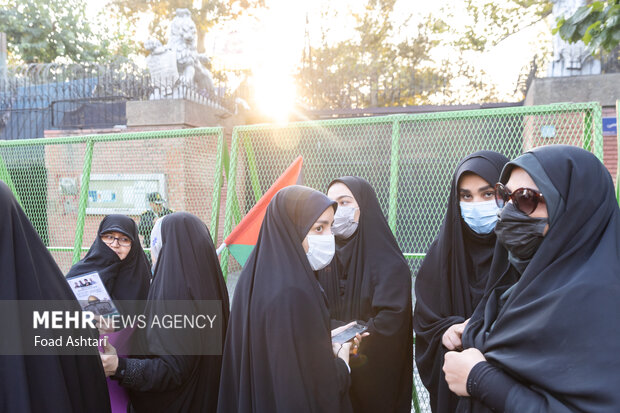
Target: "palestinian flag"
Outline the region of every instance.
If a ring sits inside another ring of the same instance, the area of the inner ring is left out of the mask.
[[[288,186],[297,184],[299,179],[303,160],[300,155],[274,183],[259,200],[255,205],[245,216],[227,237],[218,249],[218,254],[222,251],[224,247],[228,247],[231,254],[240,265],[243,266],[256,244],[262,223],[268,204],[276,193],[281,189]]]

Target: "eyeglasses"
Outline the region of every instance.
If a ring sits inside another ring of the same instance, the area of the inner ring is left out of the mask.
[[[109,234],[102,234],[101,237],[102,241],[108,245],[112,245],[114,242],[116,240],[120,246],[126,247],[127,246],[131,246],[132,242],[130,238],[126,237],[115,237]]]
[[[529,215],[535,211],[539,203],[545,203],[544,197],[541,192],[535,190],[530,188],[520,188],[510,193],[507,188],[501,183],[497,183],[495,187],[495,197],[496,203],[499,208],[503,208],[506,203],[510,200],[512,200],[515,207],[524,214]]]

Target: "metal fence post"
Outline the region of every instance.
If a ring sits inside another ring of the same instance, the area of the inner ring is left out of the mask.
[[[223,148],[226,144],[224,140],[224,135],[222,129],[218,136],[218,137],[215,172],[215,177],[212,200],[211,222],[210,229],[212,238],[215,244],[217,245],[219,225],[219,214],[221,199],[222,180],[223,170]]]
[[[603,163],[604,155],[603,157],[604,152],[602,127],[602,109],[600,105],[596,105],[592,112],[592,121],[594,137],[594,149],[593,153]]]
[[[584,117],[584,149],[594,153],[593,154],[603,163],[603,149],[602,126],[602,112],[600,106],[586,110]],[[594,150],[592,150],[592,146],[594,143]]]
[[[237,170],[238,146],[238,140],[239,140],[237,128],[235,127],[232,132],[231,151],[230,156],[229,171],[227,185],[224,231],[223,236],[224,240],[229,235],[232,230],[233,222],[233,206],[237,196],[230,194],[236,194],[236,178]],[[227,280],[228,270],[229,251],[226,247],[222,252],[221,265],[223,275],[225,280]]]
[[[592,152],[592,131],[593,127],[592,118],[592,110],[587,110],[584,114],[584,127],[583,131],[584,135],[583,140],[583,149]]]
[[[399,161],[400,151],[400,124],[398,119],[395,119],[392,124],[391,158],[390,178],[389,197],[389,202],[388,223],[394,235],[396,235],[397,216],[398,188]]]
[[[224,170],[227,181],[228,181],[229,177],[230,162],[230,158],[227,144],[225,143],[223,147],[223,151],[222,156]],[[233,204],[233,216],[235,221],[238,222],[240,221],[240,210],[239,203],[236,197],[236,193],[232,193],[234,203]],[[229,195],[227,193],[227,198]]]
[[[90,139],[86,141],[86,148],[84,160],[83,171],[81,181],[80,195],[78,211],[78,216],[76,228],[76,235],[74,245],[72,263],[73,264],[77,263],[80,259],[84,228],[87,203],[88,203],[88,193],[90,181],[90,176],[92,163],[94,144],[94,140]]]

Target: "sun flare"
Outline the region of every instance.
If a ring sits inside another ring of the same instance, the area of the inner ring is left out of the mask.
[[[258,110],[271,119],[279,123],[287,122],[295,104],[296,96],[296,91],[293,79],[291,74],[288,70],[289,68],[277,66],[271,68],[265,67],[258,69],[254,74],[255,102],[258,106]]]

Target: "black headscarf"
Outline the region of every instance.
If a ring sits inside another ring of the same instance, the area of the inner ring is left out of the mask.
[[[351,399],[355,412],[402,411],[410,412],[413,380],[413,352],[411,272],[381,210],[375,191],[367,181],[358,177],[343,177],[333,181],[330,186],[337,182],[345,184],[351,191],[360,208],[360,216],[357,230],[350,238],[343,240],[336,239],[336,258],[330,266],[319,273],[319,279],[327,294],[332,318],[344,322],[360,320],[368,323],[370,335],[362,341],[359,359],[351,360],[352,374]]]
[[[55,356],[51,355],[29,356],[0,356],[0,410],[10,412],[110,412],[110,407],[105,378],[98,352],[93,348],[92,355],[74,356]],[[3,222],[0,226],[0,262],[2,266],[0,278],[0,300],[60,300],[75,301],[75,310],[79,311],[80,307],[57,265],[5,183],[0,181],[0,212]]]
[[[108,292],[113,300],[146,300],[149,288],[151,273],[147,258],[139,241],[136,224],[132,219],[124,215],[114,214],[105,217],[101,222],[95,240],[85,257],[74,265],[72,267],[66,276],[67,278],[93,272],[98,272]],[[123,233],[132,240],[132,246],[124,261],[107,245],[101,240],[101,235],[113,231]]]
[[[166,307],[172,300],[184,301],[193,300],[221,300],[222,326],[222,346],[225,335],[229,314],[228,293],[211,236],[206,226],[198,217],[186,212],[178,212],[167,216],[162,223],[162,247],[157,260],[153,282],[150,289],[145,313],[149,321],[155,314],[167,314]],[[146,379],[139,385],[144,391],[130,387],[130,398],[133,406],[139,412],[212,412],[216,410],[222,355],[160,355],[145,361],[146,366],[142,375]],[[147,345],[151,354],[161,354],[161,349],[182,348],[184,344],[174,341],[183,339],[147,328],[146,335],[148,341]],[[204,336],[198,337],[191,336],[191,341],[208,342]],[[210,334],[208,330],[203,329],[194,334]]]
[[[331,347],[329,314],[324,297],[301,244],[313,224],[328,207],[336,205],[320,192],[301,186],[290,186],[279,191],[271,201],[267,209],[256,246],[247,261],[236,286],[224,354],[218,412],[337,412],[351,409],[347,398],[349,375],[344,362],[335,358]]]
[[[492,365],[497,367],[524,385],[510,392],[506,404],[512,411],[593,412],[617,412],[620,405],[620,327],[620,212],[614,193],[611,175],[594,155],[577,147],[554,145],[534,149],[508,164],[503,172],[501,182],[506,183],[514,166],[522,166],[548,199],[549,229],[540,246],[507,297],[500,299],[500,291],[490,290],[475,311],[463,335],[464,348],[474,347],[480,350]],[[486,412],[490,410],[470,398],[462,398],[458,411]],[[505,253],[494,258],[491,271],[501,274],[509,263]]]
[[[458,183],[464,173],[474,173],[493,186],[498,182],[503,167],[509,159],[498,153],[490,151],[480,151],[469,155],[460,161],[453,175],[446,214],[438,236],[431,245],[417,275],[415,284],[416,302],[414,313],[413,324],[416,335],[415,348],[415,359],[422,382],[429,391],[432,412],[453,412],[458,402],[458,397],[448,389],[442,369],[446,349],[442,346],[442,337],[449,326],[463,322],[470,317],[483,294],[492,260],[496,238],[494,232],[483,235],[475,233],[462,219]]]

